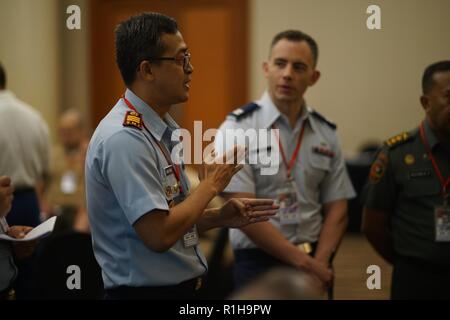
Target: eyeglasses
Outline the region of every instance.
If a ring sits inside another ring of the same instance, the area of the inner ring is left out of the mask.
[[[191,54],[187,52],[186,52],[182,55],[184,56],[168,57],[163,57],[148,59],[151,61],[158,61],[165,60],[174,61],[178,64],[183,66],[184,73],[189,71]]]

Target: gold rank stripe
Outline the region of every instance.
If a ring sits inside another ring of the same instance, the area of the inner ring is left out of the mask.
[[[128,115],[127,117],[127,121],[131,121],[133,122],[140,123],[141,119],[139,117],[135,116]]]

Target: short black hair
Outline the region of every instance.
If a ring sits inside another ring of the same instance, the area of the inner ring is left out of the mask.
[[[435,84],[434,80],[433,78],[434,74],[441,72],[450,71],[450,60],[445,60],[438,62],[434,63],[426,68],[422,78],[422,88],[423,94],[428,94]]]
[[[270,51],[281,39],[286,39],[290,41],[294,41],[298,42],[305,41],[309,46],[313,55],[314,63],[314,65],[317,65],[318,57],[319,53],[318,46],[316,42],[312,37],[305,33],[301,31],[297,30],[287,30],[279,33],[273,38],[270,48]]]
[[[5,89],[6,87],[6,73],[1,63],[0,64],[0,89]]]
[[[161,41],[161,37],[166,33],[171,34],[177,33],[178,29],[177,22],[172,18],[159,13],[150,12],[133,16],[127,20],[122,22],[116,27],[115,34],[115,39],[116,61],[125,84],[129,86],[135,79],[137,68],[142,60],[150,58],[158,58],[166,49]]]

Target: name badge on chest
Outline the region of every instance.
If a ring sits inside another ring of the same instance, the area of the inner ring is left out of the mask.
[[[77,190],[77,177],[74,171],[66,171],[61,178],[60,187],[61,191],[65,194],[74,194]]]
[[[170,165],[164,168],[164,175],[163,184],[166,198],[169,202],[179,196],[180,190],[178,182],[175,175],[174,169],[172,165]]]
[[[286,181],[285,185],[277,190],[277,203],[279,207],[278,217],[279,215],[281,225],[299,224],[300,220],[300,212],[299,199],[297,187],[293,178]]]
[[[183,239],[183,244],[185,248],[187,248],[195,246],[199,243],[199,238],[196,226],[195,224],[189,231],[184,234]]]

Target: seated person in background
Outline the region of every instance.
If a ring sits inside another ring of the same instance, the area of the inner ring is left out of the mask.
[[[36,242],[22,243],[13,247],[9,241],[0,241],[0,300],[14,299],[14,290],[12,290],[13,281],[14,281],[17,275],[17,269],[14,263],[13,254],[19,259],[25,258],[31,255],[34,249]],[[5,219],[5,217],[11,208],[14,188],[11,183],[11,178],[4,176],[0,176],[0,234],[7,233],[9,236],[17,238],[22,238],[32,229],[31,227],[17,226],[9,227]]]
[[[53,149],[51,174],[52,178],[46,196],[45,218],[55,215],[59,216],[54,230],[74,229],[81,232],[89,232],[89,226],[85,206],[84,165],[86,150],[88,142],[85,135],[80,113],[77,110],[71,109],[64,112],[61,117],[59,123],[59,135],[60,145],[55,146]]]

